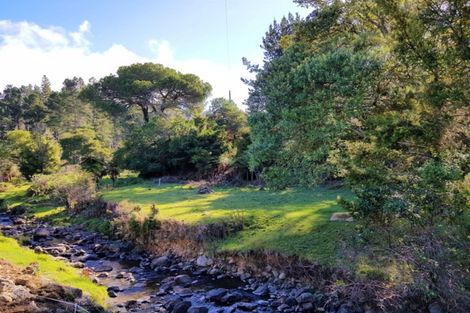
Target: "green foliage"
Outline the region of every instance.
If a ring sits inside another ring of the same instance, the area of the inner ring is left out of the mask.
[[[211,86],[207,83],[203,82],[200,78],[193,74],[183,74],[173,69],[165,67],[161,64],[147,63],[120,67],[117,72],[117,76],[112,75],[104,78],[89,88],[85,93],[88,98],[107,102],[127,108],[137,106],[142,110],[143,118],[146,123],[150,121],[150,113],[161,115],[175,109],[181,110],[184,112],[196,110],[211,91]]]
[[[260,171],[269,185],[279,188],[294,185],[314,185],[331,179],[345,178],[358,197],[356,201],[345,204],[357,217],[389,230],[399,218],[403,218],[422,226],[435,225],[437,221],[451,220],[468,210],[468,199],[465,195],[463,173],[468,173],[470,150],[465,142],[469,139],[468,99],[469,82],[468,23],[464,22],[468,10],[463,1],[332,1],[298,0],[299,4],[315,8],[315,13],[305,20],[290,20],[291,27],[283,27],[276,33],[268,32],[266,40],[271,44],[265,49],[269,56],[261,67],[250,65],[250,69],[256,73],[256,79],[248,83],[252,88],[248,102],[252,143],[249,148],[251,169]],[[275,54],[268,47],[276,47]]]
[[[96,185],[93,176],[77,167],[69,166],[71,167],[66,167],[57,173],[49,175],[40,174],[32,177],[31,184],[31,190],[37,195],[46,195],[53,199],[56,199],[66,206],[66,208],[73,211],[83,203],[88,203],[96,197]]]
[[[96,133],[90,129],[79,128],[71,132],[63,134],[60,141],[63,151],[63,158],[70,164],[77,164],[94,175],[96,177],[100,178],[106,174],[107,165],[111,158],[111,150],[105,146],[103,142],[98,139]]]
[[[10,160],[18,165],[22,174],[29,179],[34,175],[40,173],[49,174],[58,170],[61,162],[60,158],[62,152],[59,144],[54,140],[46,136],[37,135],[27,131],[19,130],[11,131],[6,134],[6,140],[2,148],[7,152],[7,156]]]
[[[203,117],[198,117],[190,120],[178,115],[170,119],[155,118],[149,123],[141,127],[136,127],[129,135],[122,148],[117,151],[115,155],[114,163],[123,168],[137,171],[144,177],[152,177],[164,175],[183,175],[194,174],[198,176],[205,176],[209,174],[217,167],[219,158],[225,149],[224,144],[213,122]]]

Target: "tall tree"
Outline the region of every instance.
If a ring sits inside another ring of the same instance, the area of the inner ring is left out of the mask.
[[[192,110],[201,104],[204,99],[208,96],[211,90],[211,86],[207,83],[203,82],[200,78],[193,74],[183,74],[173,69],[164,66],[160,64],[149,63],[119,67],[116,75],[111,75],[102,79],[88,90],[88,96],[92,98],[107,101],[124,107],[128,109],[135,106],[139,107],[142,113],[144,121],[148,123],[150,119],[150,113],[161,115],[172,109],[178,109],[184,111]]]

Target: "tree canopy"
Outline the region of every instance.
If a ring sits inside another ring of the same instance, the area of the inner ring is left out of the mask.
[[[150,120],[150,113],[161,115],[172,109],[178,109],[182,111],[190,111],[202,105],[203,101],[209,94],[211,90],[211,86],[207,83],[203,82],[200,78],[193,74],[183,74],[173,69],[164,66],[160,64],[150,63],[136,64],[128,66],[123,66],[119,68],[116,75],[112,75],[105,77],[95,84],[91,92],[91,96],[128,108],[134,106],[138,106],[142,112],[143,118],[147,124]]]

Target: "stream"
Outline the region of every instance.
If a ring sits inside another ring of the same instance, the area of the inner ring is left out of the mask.
[[[59,227],[36,221],[0,214],[0,229],[4,235],[15,238],[24,245],[32,249],[37,253],[45,253],[68,262],[88,275],[97,283],[107,287],[109,298],[107,305],[110,312],[142,312],[207,313],[278,312],[310,312],[313,308],[313,295],[293,284],[283,283],[290,288],[280,288],[270,282],[231,274],[211,265],[210,259],[202,256],[201,261],[185,260],[171,254],[155,256],[139,249],[128,243],[110,238],[101,234],[90,232],[75,226]]]

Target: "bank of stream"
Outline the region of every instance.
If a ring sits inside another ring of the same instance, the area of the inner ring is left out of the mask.
[[[275,280],[262,280],[244,275],[237,275],[213,264],[212,260],[203,255],[196,260],[184,260],[171,253],[159,256],[152,255],[127,242],[111,238],[101,234],[88,231],[78,226],[55,226],[36,220],[28,220],[24,218],[0,214],[0,225],[2,233],[6,236],[14,238],[37,253],[46,253],[69,263],[87,275],[96,283],[106,286],[108,290],[107,310],[111,312],[158,312],[189,313],[283,312],[349,312],[346,304],[329,308],[316,306],[322,301],[323,296],[282,277]]]

